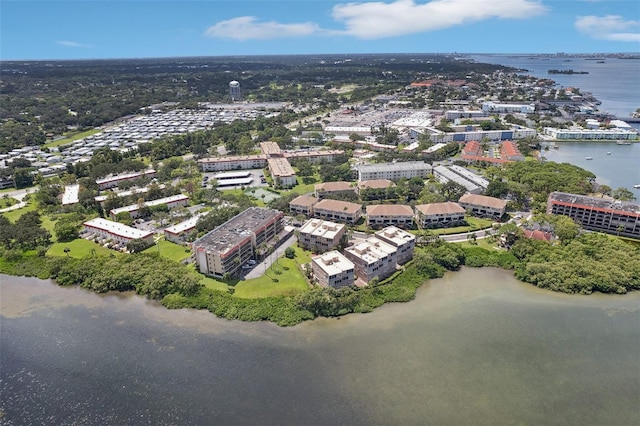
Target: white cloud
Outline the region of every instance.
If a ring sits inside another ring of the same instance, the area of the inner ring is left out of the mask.
[[[547,8],[537,0],[433,0],[419,4],[412,0],[396,0],[390,3],[380,2],[348,3],[335,5],[332,10],[334,20],[344,23],[344,29],[338,30],[323,29],[313,22],[286,24],[275,22],[260,22],[254,16],[245,16],[218,22],[205,31],[206,36],[218,38],[227,38],[239,40],[285,38],[318,35],[345,35],[365,39],[373,39],[398,36],[439,30],[455,26],[494,18],[509,19],[526,19],[546,13]]]
[[[463,24],[495,18],[510,19],[525,19],[544,14],[548,9],[539,2],[531,0],[433,0],[419,5],[413,0],[398,0],[391,3],[378,2],[360,3],[353,3],[337,5],[333,8],[333,15],[336,20],[344,22],[347,34],[360,38],[369,39],[398,36],[439,30]]]
[[[94,47],[93,45],[75,42],[73,41],[56,41],[57,44],[68,47],[79,48],[90,48]]]
[[[577,30],[596,39],[612,41],[635,42],[640,42],[640,21],[626,20],[621,16],[615,15],[609,15],[605,16],[578,16],[574,24]]]
[[[205,33],[206,36],[218,38],[228,38],[243,41],[257,39],[269,39],[299,37],[308,36],[321,31],[317,24],[310,22],[287,24],[280,23],[272,21],[266,22],[258,22],[257,18],[252,16],[244,16],[219,22],[207,29]]]

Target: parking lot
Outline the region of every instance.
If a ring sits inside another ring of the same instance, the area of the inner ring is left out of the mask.
[[[250,187],[265,187],[269,186],[265,178],[264,177],[264,173],[262,169],[251,169],[249,170],[238,170],[238,172],[246,172],[250,173],[251,183],[247,185],[219,186],[217,190],[240,189],[244,186],[245,188]],[[216,175],[224,172],[217,171],[215,172],[207,172],[203,173],[203,187],[211,188],[210,182],[214,180]]]

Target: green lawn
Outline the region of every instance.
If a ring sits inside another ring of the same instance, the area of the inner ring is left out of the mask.
[[[469,225],[456,227],[431,229],[429,230],[435,235],[446,235],[463,233],[467,232],[471,232],[491,227],[494,222],[493,220],[480,218],[471,217],[467,217],[466,219]]]
[[[42,147],[46,148],[59,146],[71,143],[75,141],[86,137],[100,132],[100,129],[92,129],[87,131],[81,132],[71,132],[66,134],[67,137],[43,144]]]
[[[28,203],[26,206],[19,209],[14,210],[2,213],[5,217],[7,217],[10,221],[15,223],[19,217],[23,214],[28,212],[37,210],[37,206],[36,203],[31,202],[33,203]]]
[[[190,256],[190,251],[185,251],[186,248],[182,246],[166,240],[161,239],[157,242],[158,246],[154,245],[150,247],[143,251],[143,253],[154,253],[159,252],[160,256],[172,260],[176,262],[180,262],[189,256]]]
[[[491,243],[488,238],[484,238],[482,239],[478,239],[476,240],[476,244],[472,244],[471,242],[467,241],[455,243],[460,245],[464,247],[479,247],[494,250],[492,249],[497,249],[497,247],[496,243]]]
[[[76,258],[81,258],[92,255],[92,250],[95,250],[95,255],[107,255],[112,253],[116,254],[116,251],[105,248],[94,242],[79,238],[70,242],[62,243],[54,243],[47,252],[47,255],[52,256],[64,256],[68,255],[64,251],[65,247],[70,249],[69,256]]]
[[[7,198],[0,198],[0,209],[6,208],[16,204],[18,203],[18,200],[17,200],[13,198],[9,197]]]

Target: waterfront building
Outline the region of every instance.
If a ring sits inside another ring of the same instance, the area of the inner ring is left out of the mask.
[[[609,199],[559,192],[553,192],[548,196],[547,207],[547,213],[563,215],[570,217],[587,230],[640,239],[640,204]]]
[[[548,128],[544,128],[544,134],[552,137],[557,140],[628,140],[632,141],[640,139],[637,132],[632,130],[613,128],[615,129],[559,129],[546,127]]]
[[[141,215],[140,208],[145,207],[149,208],[155,206],[166,205],[169,210],[178,207],[187,206],[189,203],[189,197],[182,194],[179,194],[151,201],[147,201],[141,204],[134,204],[110,210],[110,215],[112,219],[116,218],[118,214],[125,212],[129,214],[131,218],[136,218]]]
[[[326,197],[332,198],[332,196],[346,194],[354,194],[355,196],[356,191],[355,184],[350,182],[342,181],[338,181],[334,182],[328,182],[317,184],[314,186],[315,192],[315,196],[319,199],[328,198]]]
[[[346,232],[346,225],[318,219],[310,219],[299,229],[298,242],[299,246],[307,250],[313,251],[317,253],[322,253],[333,249],[339,245],[342,238]]]
[[[397,264],[397,249],[393,246],[375,237],[371,237],[352,246],[348,247],[344,250],[344,255],[354,264],[356,277],[363,282],[367,283],[376,277],[380,280],[387,278],[395,272]]]
[[[119,183],[143,177],[147,177],[152,178],[156,176],[156,171],[152,169],[140,172],[135,172],[117,175],[108,176],[104,178],[99,179],[95,180],[99,190],[102,190],[115,187],[119,185]]]
[[[338,251],[330,251],[320,255],[312,256],[311,261],[313,275],[314,279],[319,286],[337,288],[354,285],[354,264]]]
[[[458,202],[464,209],[470,210],[473,216],[485,217],[499,219],[505,214],[506,210],[507,201],[497,198],[481,195],[467,193],[460,198]]]
[[[198,164],[202,171],[208,172],[213,171],[238,170],[243,169],[261,169],[265,167],[267,163],[267,157],[263,153],[258,155],[229,156],[223,157],[211,157],[198,160]]]
[[[482,106],[482,111],[488,114],[503,113],[505,114],[512,113],[531,114],[535,112],[535,104],[510,104],[506,103],[484,102]]]
[[[470,162],[483,162],[499,164],[524,160],[524,156],[520,152],[516,143],[512,141],[504,141],[501,143],[498,151],[492,146],[488,147],[489,152],[485,153],[481,143],[477,141],[471,141],[466,143],[462,151],[461,156],[464,161]]]
[[[297,181],[295,172],[286,158],[271,157],[267,161],[270,173],[274,181],[274,185],[279,188],[289,188],[296,185]]]
[[[152,245],[154,241],[153,236],[153,232],[141,230],[116,222],[101,218],[95,218],[83,223],[84,230],[91,235],[97,235],[116,242],[126,244],[134,240],[143,240],[148,246]]]
[[[256,257],[256,248],[264,244],[268,244],[283,228],[283,212],[266,208],[252,207],[237,215],[195,241],[192,245],[197,270],[204,274],[221,278],[226,274],[235,275],[247,261]]]
[[[380,230],[375,233],[375,237],[395,247],[397,251],[396,260],[398,264],[404,264],[413,258],[416,239],[414,235],[395,226],[389,226]]]
[[[335,220],[349,224],[356,224],[362,215],[362,205],[344,201],[328,199],[318,201],[313,207],[313,211],[314,217],[329,220]]]
[[[432,127],[428,127],[423,129],[410,129],[410,138],[416,138],[420,135],[428,135],[432,143],[443,143],[479,141],[486,138],[492,141],[499,141],[519,139],[538,135],[536,130],[516,125],[513,125],[511,129],[505,130],[483,130],[478,126],[470,125],[468,126],[460,126],[461,130],[456,130],[452,132],[444,132],[438,129]]]
[[[313,216],[313,206],[318,202],[317,198],[309,196],[301,195],[290,201],[289,205],[290,213],[293,215],[304,215],[308,217]]]
[[[414,212],[410,205],[384,204],[380,204],[378,205],[369,205],[366,207],[367,223],[367,227],[378,228],[392,225],[404,228],[408,228],[412,227],[414,219]]]
[[[416,219],[420,226],[425,229],[456,226],[465,224],[465,216],[466,212],[464,208],[457,203],[451,202],[444,202],[442,203],[435,203],[416,205]]]
[[[356,165],[355,169],[357,173],[358,181],[362,181],[384,179],[395,181],[404,178],[409,179],[415,177],[425,178],[431,173],[432,169],[431,165],[421,161],[411,161],[409,162],[397,162],[387,163],[365,164]]]

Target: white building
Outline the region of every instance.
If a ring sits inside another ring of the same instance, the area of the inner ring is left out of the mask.
[[[557,140],[636,140],[639,138],[637,133],[633,131],[622,129],[559,129],[546,127],[543,133]]]
[[[120,223],[101,218],[95,218],[83,223],[84,229],[91,234],[95,234],[114,241],[125,244],[136,239],[144,240],[149,245],[153,245],[153,232],[140,230]]]
[[[166,205],[168,209],[189,205],[189,197],[182,194],[176,195],[155,200],[144,202],[142,207],[152,207],[162,205]],[[125,212],[129,214],[131,218],[136,218],[140,216],[140,204],[133,204],[123,207],[110,210],[110,215],[114,220],[119,213]]]
[[[269,158],[267,161],[270,172],[276,186],[280,188],[289,188],[296,185],[297,181],[295,172],[286,158]]]
[[[118,186],[120,182],[136,179],[142,177],[155,177],[156,171],[152,169],[146,171],[129,173],[119,175],[109,176],[101,179],[97,179],[96,182],[100,190],[111,188]]]
[[[354,281],[354,264],[338,251],[330,251],[321,255],[313,256],[311,260],[312,269],[314,278],[318,285],[325,287],[331,287],[336,288],[353,285]]]
[[[65,186],[65,190],[62,197],[62,205],[64,206],[71,205],[75,204],[79,202],[78,193],[79,195],[79,184],[74,184],[76,185],[71,185]]]
[[[346,232],[346,225],[318,219],[310,219],[299,229],[298,242],[299,246],[307,250],[311,250],[318,253],[326,252],[333,249],[338,246],[342,238]]]
[[[349,247],[344,250],[345,256],[354,264],[356,277],[366,283],[377,277],[381,280],[386,278],[395,272],[397,264],[397,249],[393,246],[375,237],[372,237]]]
[[[397,251],[397,263],[402,264],[412,259],[414,251],[416,238],[414,235],[395,226],[389,226],[376,232],[375,237],[395,247]]]
[[[372,180],[379,179],[398,180],[404,178],[409,179],[415,177],[425,178],[432,172],[432,165],[419,161],[411,161],[409,162],[399,162],[355,165],[358,177],[358,181]]]
[[[512,104],[489,102],[484,102],[482,106],[483,112],[488,113],[515,113],[530,114],[535,112],[535,104]]]

